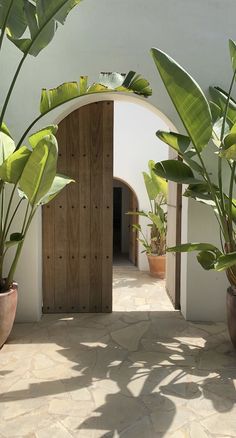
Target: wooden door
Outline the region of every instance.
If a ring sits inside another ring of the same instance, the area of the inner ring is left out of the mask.
[[[59,150],[58,171],[75,179],[75,183],[67,187],[53,202],[43,207],[43,313],[74,312],[112,312],[112,211],[113,189],[112,185],[113,169],[113,102],[109,101],[103,101],[84,106],[68,115],[59,125],[58,136]]]
[[[138,216],[136,215],[132,215],[134,216],[129,216],[130,220],[129,227],[129,258],[130,262],[137,266],[137,259],[138,253],[137,255],[138,250],[137,239],[137,232],[133,230],[132,225],[134,224],[138,225]],[[138,211],[138,202],[135,193],[130,190],[130,204],[129,211]]]
[[[167,226],[168,230],[167,239],[167,247],[175,246],[181,243],[181,220],[182,198],[182,186],[173,182],[168,182],[168,215]],[[180,253],[167,253],[167,264],[166,287],[167,292],[175,308],[176,309],[180,309],[180,277],[181,261],[181,257]],[[174,159],[178,159],[178,156],[171,150],[168,158]]]

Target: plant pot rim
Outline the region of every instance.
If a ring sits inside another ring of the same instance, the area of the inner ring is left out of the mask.
[[[152,254],[150,254],[146,253],[148,257],[164,257],[167,255],[165,254],[161,255],[155,254],[150,253]]]
[[[14,282],[13,281],[12,287],[8,290],[4,292],[0,292],[0,297],[6,296],[11,294],[17,290],[18,288],[18,283]]]

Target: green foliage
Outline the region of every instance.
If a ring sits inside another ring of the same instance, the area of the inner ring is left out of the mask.
[[[30,55],[36,57],[52,40],[59,26],[64,24],[68,15],[82,0],[0,0],[0,52],[5,36],[22,52],[22,56],[14,74],[4,101],[0,105],[2,109],[0,113],[0,285],[6,290],[11,286],[16,268],[28,229],[39,206],[48,203],[58,195],[66,186],[74,181],[68,177],[57,173],[58,146],[55,136],[58,126],[50,125],[32,133],[32,128],[45,114],[71,100],[88,94],[112,91],[132,93],[147,97],[152,93],[148,81],[131,70],[128,74],[110,73],[101,73],[98,82],[89,85],[87,76],[81,76],[79,82],[68,82],[49,90],[43,89],[41,96],[40,113],[36,119],[31,122],[16,145],[4,121],[6,111],[19,75],[26,59]],[[8,249],[14,246],[16,248],[6,281],[2,280],[4,259]],[[11,186],[9,196],[5,197],[6,186]],[[15,222],[19,228],[16,233],[11,231]],[[25,213],[21,224],[22,214],[18,216],[19,209]],[[28,136],[28,146],[23,146],[23,142]],[[15,195],[17,192],[19,196],[16,201]]]
[[[161,255],[165,254],[166,246],[167,220],[166,206],[168,186],[166,180],[156,175],[154,171],[155,162],[151,160],[148,162],[149,174],[147,172],[143,172],[143,176],[146,189],[150,204],[151,210],[147,212],[143,211],[131,212],[126,213],[133,216],[138,215],[147,218],[150,229],[150,237],[147,238],[144,231],[142,230],[140,225],[134,224],[132,226],[134,231],[138,233],[138,239],[143,246],[147,254],[152,254]]]
[[[235,190],[236,148],[236,102],[231,96],[236,74],[236,43],[230,40],[229,42],[230,56],[233,69],[233,76],[228,92],[218,87],[210,87],[211,102],[209,102],[197,83],[184,69],[165,53],[156,49],[152,49],[152,56],[167,91],[180,117],[188,135],[158,131],[157,136],[177,152],[182,161],[174,160],[166,160],[155,164],[154,170],[157,175],[168,180],[187,185],[184,195],[204,204],[212,208],[220,228],[221,251],[213,245],[206,243],[189,243],[166,249],[170,251],[179,252],[189,252],[196,251],[198,261],[204,269],[220,271],[227,270],[227,275],[232,285],[236,286],[236,202],[233,195]],[[223,163],[226,163],[229,176],[228,189],[223,179]],[[217,167],[215,172],[208,168],[208,163],[212,164],[209,154],[212,154],[212,162],[217,162]],[[207,148],[208,148],[208,162],[203,151]]]

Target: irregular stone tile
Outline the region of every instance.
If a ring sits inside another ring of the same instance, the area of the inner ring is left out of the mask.
[[[21,415],[23,415],[39,408],[46,405],[47,401],[44,397],[41,397],[37,398],[22,399],[19,401],[18,399],[14,400],[10,400],[6,402],[1,405],[0,413],[0,417],[4,420],[10,420]]]
[[[85,418],[86,417],[92,413],[94,409],[94,404],[92,401],[82,400],[69,400],[55,399],[57,398],[50,400],[49,408],[48,412],[51,414],[62,415],[66,415]]]
[[[200,329],[203,330],[209,334],[217,334],[226,330],[226,323],[220,322],[208,322],[204,323],[198,322],[189,322],[189,325]]]
[[[113,340],[124,348],[130,351],[136,351],[138,347],[140,340],[144,334],[148,329],[150,324],[149,322],[143,321],[145,322],[140,322],[136,324],[133,324],[126,328],[121,329],[111,333],[111,338],[112,336]]]
[[[205,429],[203,427],[199,422],[193,421],[195,422],[191,422],[189,426],[189,434],[190,438],[209,438],[209,436]]]
[[[145,321],[149,320],[149,316],[148,312],[131,312],[127,313],[124,313],[122,317],[122,319],[125,323],[130,324],[135,323],[141,321]]]
[[[194,420],[197,416],[183,406],[179,406],[177,410],[175,408],[171,410],[165,411],[157,411],[151,414],[151,418],[154,426],[155,431],[161,433],[173,432],[177,430],[189,422]]]
[[[208,418],[207,418],[200,422],[204,428],[205,427],[211,434],[217,434],[228,435],[233,437],[236,436],[236,408],[234,408],[230,411],[225,413],[216,413]]]
[[[204,351],[204,350],[200,352],[199,357],[198,369],[213,370],[217,370],[233,368],[234,370],[236,362],[235,357],[230,357],[232,356],[220,353],[219,353],[215,351]]]
[[[96,427],[100,430],[117,431],[119,432],[132,425],[138,420],[143,417],[147,415],[147,411],[143,404],[136,399],[135,398],[127,397],[119,393],[115,394],[108,394],[105,399],[105,403],[101,405],[99,400],[99,406],[96,410],[93,417],[87,418],[81,426],[82,429],[88,429],[92,430],[96,428]],[[97,397],[97,391],[96,394]]]
[[[45,409],[39,409],[34,412],[29,413],[4,422],[0,422],[0,432],[6,437],[13,437],[18,436],[23,437],[28,434],[33,433],[42,428],[47,427],[51,424],[52,420],[47,413]]]
[[[181,354],[167,354],[156,352],[140,351],[130,354],[129,358],[135,363],[139,364],[143,364],[148,367],[166,366],[170,366],[185,367],[195,366],[196,364],[195,358],[191,356],[185,356]]]
[[[152,424],[149,417],[146,416],[141,419],[126,429],[122,431],[119,435],[120,438],[152,438],[156,435],[155,434]]]
[[[51,437],[60,438],[72,438],[73,436],[72,434],[68,432],[68,431],[61,423],[57,422],[53,424],[46,428],[40,429],[40,430],[36,432],[36,437],[39,438],[53,438]]]

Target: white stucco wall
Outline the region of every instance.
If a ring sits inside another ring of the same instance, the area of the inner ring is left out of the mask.
[[[205,91],[211,83],[227,88],[231,70],[228,53],[228,38],[236,39],[235,21],[236,5],[235,0],[200,0],[196,1],[182,0],[128,0],[84,0],[81,4],[69,17],[65,27],[60,28],[55,39],[39,57],[27,61],[21,74],[5,119],[16,138],[32,118],[38,114],[39,98],[39,90],[43,87],[52,87],[66,80],[76,80],[80,74],[88,74],[92,80],[96,79],[100,71],[127,71],[131,69],[137,70],[150,80],[154,92],[150,102],[166,114],[182,132],[181,124],[158,76],[149,52],[150,47],[157,46],[170,54],[192,74]],[[224,318],[224,298],[227,282],[223,274],[206,273],[201,270],[192,256],[187,256],[187,268],[182,284],[182,309],[187,319],[211,320]],[[31,249],[27,263],[22,263],[22,269],[18,270],[17,277],[21,282],[21,295],[19,308],[23,309],[31,319],[36,318],[38,313],[33,302],[39,268],[38,247],[40,231],[36,220],[32,229]],[[217,232],[212,225],[212,217],[205,209],[191,204],[185,207],[189,218],[184,225],[184,240],[203,238],[213,242],[217,239]],[[10,75],[21,55],[10,43],[6,44],[0,59],[4,66],[0,71],[1,97],[9,83]],[[203,230],[206,234],[200,234],[199,223],[208,225]],[[54,116],[48,119],[53,121]]]
[[[163,120],[156,110],[148,105],[144,106],[142,102],[138,103],[121,101],[115,101],[114,110],[114,177],[119,178],[128,183],[137,195],[140,210],[149,211],[150,207],[149,200],[147,195],[142,173],[144,171],[148,172],[148,161],[151,159],[157,161],[163,160],[168,158],[168,149],[155,135],[156,129],[169,130],[168,122]],[[148,263],[141,244],[138,244],[138,266],[140,270],[148,270]],[[140,217],[139,222],[146,235],[148,231],[145,218]]]

